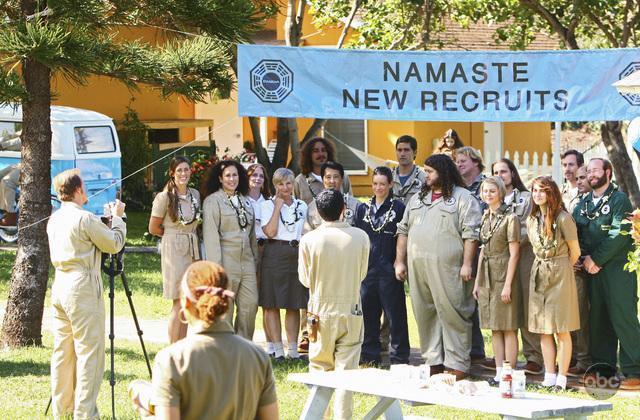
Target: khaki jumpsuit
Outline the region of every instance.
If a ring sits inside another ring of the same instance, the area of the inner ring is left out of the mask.
[[[576,287],[573,267],[570,263],[567,240],[578,240],[576,224],[567,212],[561,211],[556,220],[556,227],[553,241],[541,238],[541,223],[538,218],[528,217],[527,226],[535,257],[534,263],[531,269],[529,310],[529,320],[528,327],[530,331],[540,334],[552,334],[560,332],[569,332],[579,329],[580,325]]]
[[[294,179],[294,191],[295,197],[303,201],[308,205],[312,202],[319,193],[325,189],[323,182],[319,180],[311,173],[305,175],[301,173]],[[347,193],[351,193],[351,187],[349,178],[347,174],[345,174],[343,179],[342,192]]]
[[[16,165],[11,165],[5,168],[0,171],[0,210],[13,213],[16,208],[16,192],[19,185],[20,171],[20,164],[14,164]]]
[[[344,222],[324,222],[319,228],[303,236],[300,243],[298,269],[300,282],[309,289],[309,297],[308,312],[318,315],[320,319],[317,340],[310,343],[309,354],[309,371],[324,371],[354,369],[358,367],[364,331],[363,319],[360,301],[360,286],[367,274],[370,245],[369,238],[365,232]],[[352,419],[352,396],[350,392],[338,391],[335,396],[334,413],[337,419]]]
[[[475,302],[472,296],[473,281],[463,281],[459,275],[463,262],[463,244],[465,240],[477,240],[481,218],[480,205],[469,191],[461,187],[454,187],[451,198],[446,199],[441,197],[433,201],[431,191],[421,201],[419,194],[413,196],[406,208],[403,219],[398,225],[398,234],[407,236],[408,274],[412,304],[419,331],[421,352],[426,363],[430,365],[444,364],[448,367],[462,371],[469,371],[470,360],[472,316],[475,309]]]
[[[511,302],[507,304],[502,302],[501,295],[506,280],[510,256],[509,243],[520,241],[520,223],[518,217],[506,206],[502,206],[489,218],[490,210],[486,210],[483,216],[480,234],[480,238],[483,244],[479,262],[478,275],[479,294],[478,303],[481,328],[497,331],[514,331],[523,326],[523,308],[521,304],[521,290],[518,278],[514,276],[511,286]]]
[[[97,217],[73,202],[63,202],[59,210],[52,215],[47,226],[51,261],[55,269],[55,278],[52,288],[51,298],[53,310],[53,352],[51,360],[51,389],[53,413],[55,418],[73,415],[74,419],[98,419],[99,415],[96,403],[104,372],[105,344],[105,313],[100,263],[102,253],[118,253],[125,244],[126,226],[121,217],[113,216],[111,229]]]
[[[533,251],[527,232],[527,228],[526,221],[531,211],[532,203],[531,193],[528,191],[520,191],[514,189],[515,195],[513,200],[510,204],[511,209],[518,217],[520,222],[521,232],[520,238],[521,240],[517,276],[521,290],[521,299],[520,304],[523,311],[523,324],[520,330],[523,346],[522,350],[526,360],[537,364],[543,367],[543,360],[539,335],[531,332],[528,329],[529,283],[530,285],[531,269],[535,258]]]
[[[248,224],[243,230],[240,226],[236,211],[232,206],[225,192],[221,189],[206,198],[203,203],[203,235],[206,260],[222,265],[225,269],[230,281],[230,288],[235,294],[235,298],[227,313],[227,319],[230,324],[233,320],[234,302],[237,307],[234,326],[237,333],[248,340],[252,340],[258,304],[258,290],[256,276],[256,263],[258,255],[254,224],[254,214],[252,206],[248,199],[242,195],[238,197],[245,210]]]
[[[179,220],[173,221],[168,213],[169,197],[165,190],[156,195],[153,204],[151,216],[162,218],[164,231],[161,244],[161,263],[163,279],[163,297],[172,300],[180,298],[180,282],[185,271],[192,262],[200,259],[200,250],[198,237],[196,233],[197,221],[187,225],[181,224]],[[185,199],[180,198],[179,202],[185,221],[191,221],[194,216],[192,209],[192,204],[189,198]],[[190,188],[190,191],[197,203],[196,212],[200,207],[200,197],[198,191]]]
[[[403,187],[401,183],[398,168],[393,171],[393,198],[401,201],[406,206],[412,196],[420,192],[423,184],[426,178],[426,175],[422,169],[415,165],[414,164],[414,169],[405,183]]]

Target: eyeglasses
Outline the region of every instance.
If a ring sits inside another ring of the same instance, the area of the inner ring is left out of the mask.
[[[587,175],[602,173],[604,173],[604,170],[599,168],[594,168],[596,169],[591,169],[586,171]]]

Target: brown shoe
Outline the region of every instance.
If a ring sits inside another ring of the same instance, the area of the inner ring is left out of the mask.
[[[484,369],[496,371],[496,366],[495,359],[493,359],[485,358],[480,364]]]
[[[430,375],[440,374],[444,372],[444,365],[442,364],[438,364],[440,365],[434,365],[430,366]]]
[[[298,352],[302,354],[302,353],[307,354],[309,350],[309,343],[308,332],[304,331],[300,340],[298,344]]]
[[[0,221],[0,226],[3,226],[12,227],[17,225],[17,213],[8,213],[8,212],[4,214],[4,216]]]
[[[628,378],[621,381],[620,384],[619,389],[624,390],[633,390],[635,391],[640,390],[640,378],[634,378],[636,377],[632,378]]]
[[[456,381],[459,381],[464,379],[468,377],[468,374],[469,373],[454,369],[446,369],[445,373],[448,373],[452,375],[455,375],[456,379]]]
[[[567,376],[572,377],[576,377],[581,378],[586,373],[586,369],[583,368],[577,365],[569,368],[567,372]]]
[[[532,361],[527,361],[523,369],[526,373],[530,374],[535,375],[541,374],[543,371],[543,367],[538,364]]]

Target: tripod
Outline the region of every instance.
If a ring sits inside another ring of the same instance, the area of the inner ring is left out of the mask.
[[[114,321],[115,293],[115,277],[120,276],[134,321],[137,333],[148,370],[151,379],[152,371],[149,359],[143,338],[143,332],[140,327],[132,298],[132,293],[129,287],[124,268],[123,258],[124,256],[124,247],[118,254],[102,254],[101,268],[103,272],[109,276],[109,322],[110,328],[109,332],[110,348],[110,376],[111,400],[112,418],[115,419],[115,374]],[[50,398],[45,413],[46,417],[52,402],[52,398]]]

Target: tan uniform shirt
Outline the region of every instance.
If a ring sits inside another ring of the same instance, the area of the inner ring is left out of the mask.
[[[111,229],[104,224],[99,217],[72,202],[63,202],[60,208],[50,218],[47,227],[47,232],[49,239],[51,261],[56,270],[56,280],[69,278],[69,282],[79,276],[91,276],[101,283],[100,272],[101,256],[103,252],[114,254],[119,252],[125,244],[126,226],[121,217],[113,216]]]
[[[324,186],[322,182],[311,173],[305,175],[301,173],[294,179],[294,191],[295,197],[304,201],[308,206],[320,192],[324,190]],[[351,193],[351,188],[350,181],[348,175],[345,173],[343,180],[342,191],[344,193]]]
[[[314,200],[308,205],[306,221],[304,225],[303,233],[306,233],[316,229],[321,225],[323,221],[317,209],[316,201]],[[344,220],[350,225],[354,226],[357,209],[361,202],[350,195],[346,195],[346,208]]]
[[[422,169],[415,165],[414,168],[404,185],[401,184],[398,167],[393,172],[393,198],[400,200],[406,206],[412,196],[420,192],[426,179],[426,174]]]
[[[223,190],[219,190],[206,198],[203,203],[203,232],[204,246],[207,260],[222,265],[228,273],[232,275],[249,269],[255,271],[255,262],[258,256],[254,225],[254,214],[252,205],[245,196],[238,197],[246,213],[247,225],[243,230],[239,224],[237,214]]]
[[[519,279],[515,275],[511,285],[511,303],[506,304],[502,302],[501,296],[506,280],[510,255],[509,244],[513,242],[520,242],[520,222],[517,216],[507,206],[503,206],[490,216],[490,210],[486,210],[483,216],[480,233],[480,239],[482,244],[482,251],[480,255],[478,274],[479,295],[478,302],[481,328],[503,331],[516,330],[522,326],[523,309],[521,303],[521,290]]]
[[[569,259],[569,249],[567,241],[578,240],[576,225],[571,215],[562,210],[556,220],[555,235],[552,242],[541,236],[541,224],[538,219],[529,217],[526,222],[535,257],[531,271],[528,327],[530,331],[540,334],[550,334],[578,330],[580,326],[577,290],[573,268]]]
[[[566,210],[571,214],[580,201],[579,192],[577,187],[572,187],[568,181],[565,181],[561,188],[562,197]]]
[[[268,355],[256,345],[234,334],[230,325],[224,321],[219,321],[208,328],[201,328],[194,333],[162,350],[156,355],[153,373],[153,394],[151,402],[156,406],[171,406],[180,408],[181,419],[224,419],[253,420],[256,416],[258,408],[277,402],[275,381]]]
[[[168,299],[176,299],[180,298],[179,286],[182,276],[190,264],[194,261],[200,259],[199,242],[196,231],[199,222],[195,221],[185,226],[179,220],[173,221],[168,213],[169,199],[167,191],[162,191],[156,195],[150,216],[162,218],[164,230],[161,245],[161,263],[163,279],[163,296]],[[193,205],[188,194],[186,198],[179,197],[179,204],[184,221],[191,221],[194,217]],[[200,208],[200,196],[197,190],[189,188],[196,205],[195,209],[197,214]]]
[[[309,311],[320,315],[336,313],[351,313],[360,302],[360,283],[367,275],[370,243],[367,234],[360,229],[350,226],[345,222],[324,222],[319,228],[303,236],[300,244],[298,269],[300,282],[310,290]]]

